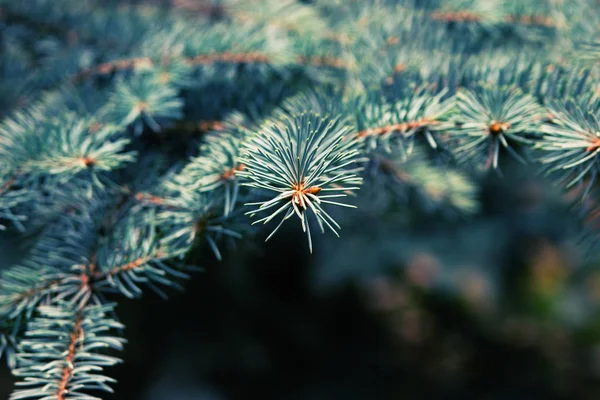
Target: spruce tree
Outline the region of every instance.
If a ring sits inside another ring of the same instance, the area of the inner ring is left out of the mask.
[[[210,258],[222,259],[239,246],[259,246],[289,224],[301,231],[306,251],[331,263],[345,264],[353,246],[362,250],[364,266],[398,246],[385,223],[407,210],[416,225],[421,214],[465,225],[480,212],[482,183],[491,177],[500,181],[515,171],[530,171],[540,181],[547,178],[570,206],[571,235],[585,264],[593,260],[597,237],[598,172],[600,168],[600,8],[595,0],[255,0],[188,0],[123,2],[92,0],[0,0],[0,86],[0,226],[28,250],[0,273],[0,353],[18,380],[11,399],[89,399],[111,390],[110,367],[115,365],[128,336],[118,319],[120,297],[139,298],[149,290],[166,297],[171,288],[178,288]],[[10,260],[15,249],[7,246],[0,258]]]

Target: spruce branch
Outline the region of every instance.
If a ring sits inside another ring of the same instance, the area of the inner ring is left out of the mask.
[[[246,133],[245,128],[238,127],[224,128],[222,130],[206,135],[200,148],[200,156],[193,158],[177,176],[175,176],[172,183],[167,183],[168,187],[175,189],[182,188],[189,190],[203,192],[212,192],[217,196],[222,196],[224,200],[224,209],[223,214],[226,218],[235,208],[238,203],[238,196],[240,192],[239,180],[235,177],[237,173],[244,170],[245,166],[240,159],[241,148]]]
[[[30,398],[65,400],[70,399],[96,399],[89,392],[99,391],[113,392],[109,385],[115,380],[101,374],[104,368],[117,364],[122,360],[106,354],[107,349],[122,350],[125,340],[108,332],[124,329],[122,325],[108,316],[114,309],[114,304],[96,305],[89,305],[77,310],[67,304],[39,307],[39,315],[29,323],[24,340],[20,343],[18,355],[19,367],[13,373],[22,380],[16,383],[18,388],[11,396],[11,400]]]
[[[85,183],[84,190],[89,191],[93,187],[101,187],[109,182],[107,175],[112,171],[120,168],[135,159],[135,152],[124,151],[129,141],[120,135],[120,130],[115,126],[108,125],[99,126],[95,119],[80,117],[72,113],[64,113],[58,117],[36,122],[39,117],[22,124],[19,119],[8,119],[0,128],[0,137],[5,138],[0,145],[0,154],[8,165],[11,172],[0,196],[8,201],[18,193],[29,191],[33,197],[45,187],[52,187],[58,184],[65,184],[67,181]]]
[[[596,179],[598,167],[598,153],[600,153],[600,123],[597,116],[600,111],[600,100],[593,96],[581,96],[576,100],[571,98],[564,101],[555,100],[547,106],[553,118],[541,127],[545,138],[535,145],[540,151],[539,160],[547,172],[556,175],[559,182],[565,185],[567,189],[586,180],[585,185],[587,189],[583,191],[583,196],[586,196]]]
[[[416,91],[394,104],[385,103],[379,106],[382,110],[386,110],[382,116],[386,122],[382,124],[372,120],[374,114],[373,109],[362,107],[355,107],[358,111],[357,115],[358,137],[366,139],[369,147],[373,149],[382,146],[389,152],[391,148],[390,141],[396,136],[400,146],[410,153],[414,145],[416,137],[422,136],[431,148],[438,149],[440,145],[436,137],[438,132],[447,130],[449,126],[448,122],[455,111],[455,102],[453,98],[448,98],[447,90],[443,90],[436,94],[430,91],[421,89]],[[374,103],[367,103],[367,107],[372,107]]]
[[[135,134],[140,134],[146,125],[155,132],[160,131],[162,126],[167,125],[172,121],[182,118],[183,103],[176,89],[169,85],[154,82],[148,74],[138,75],[127,81],[120,82],[101,112],[105,118],[119,126],[131,126]]]
[[[543,0],[524,3],[515,1],[499,2],[491,2],[474,0],[452,0],[442,8],[431,12],[431,19],[447,22],[460,23],[487,23],[519,25],[548,28],[557,28],[562,26],[564,22],[557,14],[557,9],[553,6],[551,1]]]
[[[78,280],[78,276],[63,273],[53,268],[47,268],[41,271],[38,267],[17,266],[3,272],[2,277],[3,282],[0,295],[0,314],[5,318],[14,319],[22,314],[26,317],[30,317],[38,304],[49,301],[55,295],[59,293],[63,296],[70,294],[79,288],[81,282]]]
[[[303,230],[307,235],[310,250],[312,253],[312,241],[308,213],[310,209],[323,234],[326,226],[337,235],[340,227],[337,223],[325,210],[322,206],[329,205],[348,207],[354,206],[328,199],[345,197],[347,192],[357,190],[363,180],[356,174],[362,169],[357,165],[361,160],[356,139],[352,137],[350,127],[346,125],[338,118],[324,117],[311,113],[304,113],[283,120],[264,125],[259,133],[248,141],[242,162],[247,167],[237,174],[246,180],[243,185],[278,194],[268,200],[247,204],[259,207],[246,213],[252,216],[270,210],[270,214],[257,220],[253,224],[269,222],[279,215],[283,215],[280,223],[267,238],[268,241],[284,222],[295,214],[301,221]]]
[[[111,234],[99,247],[93,268],[88,267],[83,270],[87,273],[87,284],[91,286],[94,291],[105,292],[117,291],[130,298],[140,297],[142,293],[141,286],[147,286],[163,297],[167,296],[159,286],[181,288],[177,280],[189,279],[188,272],[194,269],[190,267],[182,268],[169,266],[169,260],[177,256],[177,249],[169,246],[167,240],[162,241],[158,234],[155,219],[156,210],[153,208],[140,215],[133,210],[129,215],[118,221]]]
[[[472,25],[478,26],[484,29],[493,29],[494,24],[502,20],[502,10],[498,2],[491,2],[479,0],[452,0],[442,5],[442,7],[432,11],[429,15],[434,20],[446,23],[458,24],[472,29]]]
[[[208,66],[215,64],[253,65],[251,64],[276,65],[277,61],[273,59],[273,56],[266,53],[254,52],[239,53],[231,52],[200,54],[177,60],[177,56],[172,57],[175,61],[189,67]],[[84,79],[95,76],[108,75],[116,72],[129,71],[146,71],[161,65],[162,64],[154,62],[150,57],[136,57],[138,58],[123,59],[107,62],[91,68],[86,69],[76,74],[71,80],[74,83],[81,83]],[[299,66],[330,67],[343,70],[347,68],[348,62],[340,58],[316,55],[310,56],[298,55],[292,61],[291,65],[295,64]],[[171,81],[168,74],[159,75],[159,78],[163,83]]]
[[[490,168],[497,169],[499,165],[499,157],[502,148],[519,161],[525,162],[524,158],[512,147],[518,144],[531,144],[533,139],[539,136],[543,110],[532,96],[525,94],[520,90],[509,87],[480,86],[474,90],[460,90],[457,95],[457,105],[458,111],[452,119],[457,128],[449,128],[449,140],[453,142],[452,151],[460,162],[470,162],[486,169]]]

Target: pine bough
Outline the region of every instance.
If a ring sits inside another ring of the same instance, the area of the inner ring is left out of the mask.
[[[19,380],[11,399],[88,399],[110,389],[111,380],[102,370],[119,362],[114,353],[124,347],[123,330],[105,296],[111,292],[137,299],[147,287],[164,296],[166,287],[179,287],[194,269],[206,245],[219,260],[237,239],[271,238],[285,222],[295,220],[305,234],[312,253],[315,229],[339,234],[342,227],[336,216],[356,206],[381,210],[401,206],[408,191],[417,193],[424,208],[466,218],[477,210],[477,175],[498,172],[514,160],[536,167],[567,190],[577,186],[578,200],[588,199],[596,182],[600,153],[599,46],[588,38],[599,35],[600,15],[592,0],[519,2],[461,1],[313,1],[310,5],[290,0],[259,0],[254,8],[236,0],[214,3],[179,0],[166,9],[149,3],[124,6],[74,0],[0,1],[3,13],[0,84],[3,89],[0,130],[0,226],[13,234],[20,230],[36,238],[24,260],[0,272],[0,353]]]

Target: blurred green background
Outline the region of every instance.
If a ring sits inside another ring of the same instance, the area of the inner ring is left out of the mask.
[[[141,301],[121,301],[118,309],[128,341],[121,365],[110,372],[119,382],[111,399],[387,399],[595,399],[600,391],[600,325],[598,315],[600,276],[595,265],[584,262],[583,247],[573,240],[573,224],[563,199],[550,187],[520,171],[501,179],[492,175],[483,182],[482,211],[468,222],[421,215],[409,204],[401,212],[376,214],[373,210],[356,211],[344,225],[344,235],[340,240],[329,234],[319,239],[314,255],[310,256],[297,226],[291,226],[263,247],[243,246],[219,263],[201,257],[205,272],[195,275],[184,292],[171,292],[169,302],[149,294]],[[12,379],[3,364],[0,381],[0,398],[8,398]],[[28,241],[13,235],[3,246],[24,246]]]

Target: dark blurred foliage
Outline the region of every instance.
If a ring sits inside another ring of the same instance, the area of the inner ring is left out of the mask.
[[[113,399],[364,399],[368,398],[453,399],[593,399],[600,388],[600,325],[589,317],[582,324],[577,313],[591,306],[582,300],[565,313],[560,295],[577,285],[578,294],[592,302],[600,302],[600,284],[597,276],[588,277],[584,284],[579,283],[577,254],[566,238],[572,228],[558,197],[537,181],[523,176],[513,179],[488,178],[482,198],[483,211],[473,222],[448,224],[431,217],[428,224],[418,223],[420,229],[407,232],[415,242],[430,246],[428,251],[397,236],[392,247],[397,250],[396,258],[374,262],[364,249],[355,254],[343,244],[325,244],[321,256],[309,258],[303,238],[292,226],[260,250],[244,248],[230,254],[223,263],[205,264],[206,272],[196,275],[183,293],[173,292],[168,303],[152,295],[141,301],[122,302],[119,312],[129,339],[123,358],[128,361],[110,372],[118,381]],[[8,396],[11,378],[3,365],[0,398]],[[369,272],[353,273],[352,264],[369,265]],[[335,264],[346,264],[346,275],[337,272]],[[446,284],[439,284],[442,276],[453,276]],[[354,256],[349,263],[338,250]]]

